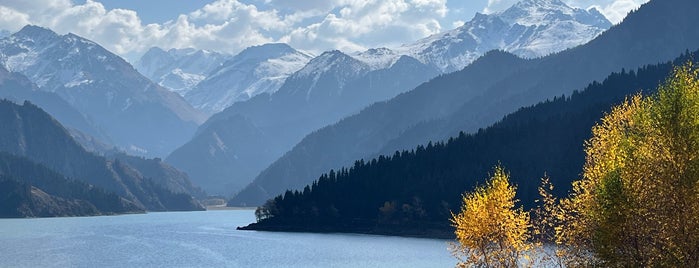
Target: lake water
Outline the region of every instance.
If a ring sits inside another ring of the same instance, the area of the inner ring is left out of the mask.
[[[0,219],[0,267],[453,267],[456,263],[448,251],[448,241],[442,240],[347,234],[278,233],[271,232],[239,231],[234,228],[254,221],[253,210],[225,210],[223,211],[150,213],[146,214],[92,217],[24,219]]]

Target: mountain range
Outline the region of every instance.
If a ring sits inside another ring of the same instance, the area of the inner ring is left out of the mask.
[[[699,11],[699,7],[694,1],[684,0],[651,1],[627,16],[625,20],[586,44],[541,58],[531,59],[521,59],[509,53],[497,51],[489,53],[460,71],[438,77],[388,101],[376,103],[356,114],[308,135],[290,151],[259,174],[253,182],[231,200],[230,205],[257,205],[287,189],[300,189],[311,182],[319,174],[328,170],[350,165],[357,159],[367,159],[424,144],[430,141],[440,141],[464,131],[469,133],[496,122],[499,118],[521,107],[535,104],[539,101],[570,93],[575,89],[581,88],[591,81],[602,79],[611,72],[670,60],[686,50],[699,48],[699,35],[694,29],[697,22],[692,14]],[[552,1],[539,1],[546,4]]]
[[[525,56],[543,55],[583,43],[595,37],[611,25],[600,13],[593,9],[589,11],[571,8],[559,1],[534,1],[526,0],[501,13],[487,15],[479,14],[471,21],[452,31],[430,37],[396,49],[380,48],[349,54],[338,51],[328,51],[312,59],[302,68],[288,77],[277,91],[266,94],[260,94],[246,101],[235,103],[221,112],[214,115],[200,127],[192,140],[169,155],[167,161],[188,173],[196,183],[204,186],[205,190],[223,194],[235,193],[248,183],[266,167],[291,149],[307,135],[321,128],[360,111],[373,103],[388,100],[401,93],[408,91],[438,75],[462,68],[490,49],[508,49]],[[536,44],[554,42],[555,47]],[[355,130],[360,133],[366,130]]]
[[[191,194],[199,194],[200,190],[192,186],[185,174],[169,174],[171,168],[164,164],[155,166],[144,159],[135,159],[119,160],[123,157],[108,158],[88,152],[72,138],[69,132],[52,117],[40,108],[28,102],[19,105],[6,100],[0,100],[0,123],[4,126],[0,130],[0,152],[23,158],[52,170],[60,175],[92,185],[122,197],[138,209],[155,211],[168,210],[192,210],[201,209],[200,205],[192,198]],[[49,188],[43,191],[49,193],[57,189]],[[29,176],[20,174],[9,174],[16,177]],[[14,165],[9,165],[10,170],[17,167]],[[153,162],[160,163],[160,159],[154,159]],[[40,178],[23,178],[27,180]]]
[[[523,0],[503,11],[490,14],[476,13],[473,19],[456,29],[424,38],[412,44],[401,46],[392,53],[382,53],[390,58],[395,55],[408,55],[417,59],[424,63],[439,69],[443,73],[449,73],[462,69],[487,52],[493,50],[504,50],[523,58],[535,58],[544,56],[587,43],[613,25],[594,7],[588,10],[577,8],[572,8],[560,0]]]
[[[390,68],[372,71],[368,65],[340,51],[328,51],[313,59],[303,68],[287,78],[281,88],[271,94],[260,94],[247,101],[237,103],[208,119],[199,129],[192,140],[176,150],[167,158],[168,162],[190,174],[194,182],[202,186],[208,192],[229,195],[239,190],[247,184],[263,169],[313,130],[332,123],[346,115],[356,112],[371,102],[385,100],[438,74],[436,70],[432,69],[409,57],[403,57],[394,63]]]
[[[31,161],[25,158],[15,156],[4,152],[0,152],[0,208],[0,218],[29,217],[82,216],[106,215],[121,213],[139,213],[144,211],[131,202],[101,188],[83,182],[72,180],[42,165]]]
[[[287,191],[271,200],[258,210],[261,220],[242,229],[288,231],[359,232],[365,233],[453,238],[454,230],[449,220],[452,212],[461,209],[462,193],[471,191],[475,186],[483,184],[494,166],[500,165],[505,168],[517,190],[517,198],[526,209],[535,208],[541,178],[546,175],[554,186],[556,196],[564,196],[570,189],[572,180],[577,180],[585,162],[585,140],[590,139],[592,127],[614,106],[624,102],[628,96],[640,93],[651,94],[672,73],[673,67],[691,61],[695,64],[698,51],[680,56],[672,62],[648,66],[629,72],[623,71],[611,74],[601,82],[593,82],[579,92],[545,101],[509,114],[496,124],[469,135],[462,133],[446,141],[420,145],[410,150],[368,160],[358,160],[350,167],[326,173],[299,191]]]
[[[231,55],[206,50],[184,49],[172,49],[165,51],[157,47],[153,47],[146,52],[135,64],[135,68],[142,74],[159,85],[178,93],[183,96],[199,83],[206,78],[209,73],[220,67],[225,62],[230,59]]]
[[[159,86],[140,74],[127,62],[93,42],[73,34],[59,35],[48,29],[35,26],[26,26],[20,31],[0,40],[0,64],[9,71],[19,73],[27,77],[41,91],[55,93],[82,115],[91,124],[91,128],[79,128],[82,133],[93,133],[97,131],[107,137],[103,137],[105,142],[114,144],[124,150],[142,155],[161,156],[166,154],[189,139],[198,125],[204,118],[203,114],[193,108],[179,95]]]

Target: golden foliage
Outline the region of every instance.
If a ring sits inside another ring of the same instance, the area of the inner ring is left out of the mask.
[[[509,175],[500,167],[496,167],[492,176],[486,185],[477,188],[474,192],[464,195],[461,213],[452,216],[452,223],[457,228],[455,232],[458,244],[453,245],[452,252],[459,260],[459,267],[517,267],[522,258],[527,259],[525,252],[530,249],[529,238],[529,215],[521,208],[515,208],[515,187],[509,184]]]
[[[637,94],[615,108],[592,129],[593,136],[586,144],[586,159],[582,180],[574,182],[571,196],[560,201],[560,212],[555,216],[560,223],[555,229],[557,242],[565,252],[569,266],[586,266],[599,265],[616,267],[623,266],[699,267],[699,88],[698,71],[690,63],[682,67],[677,67],[670,78],[660,87],[657,95],[645,99]]]

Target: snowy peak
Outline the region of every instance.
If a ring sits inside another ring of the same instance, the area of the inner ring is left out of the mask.
[[[559,0],[524,0],[517,3],[503,12],[498,14],[494,14],[510,24],[519,24],[524,26],[541,25],[547,25],[559,21],[574,21],[583,24],[596,27],[605,28],[611,27],[611,23],[600,13],[595,9],[587,10],[571,7]]]
[[[145,76],[162,86],[180,94],[184,95],[207,77],[207,75],[217,69],[226,61],[232,57],[230,55],[204,50],[198,50],[190,48],[180,49],[171,49],[167,51],[157,47],[153,47],[146,52],[136,64],[136,68]]]
[[[400,53],[413,56],[422,62],[439,69],[443,72],[450,72],[462,69],[489,50],[501,49],[513,53],[521,57],[530,58],[539,57],[564,50],[588,42],[610,27],[611,23],[596,9],[585,10],[568,6],[560,0],[523,0],[502,12],[490,14],[477,13],[472,20],[453,30],[428,37],[410,45],[406,45],[398,49]]]
[[[38,38],[36,39],[53,38],[58,37],[58,34],[49,29],[38,26],[32,25],[25,25],[21,30],[14,34],[15,37],[22,38]]]
[[[97,44],[91,41],[71,33],[61,36],[48,29],[35,26],[25,26],[21,31],[0,40],[0,63],[9,70],[15,72],[21,72],[40,87],[48,91],[54,91],[60,88],[70,88],[80,84],[91,83],[96,73],[107,72],[117,70],[125,72],[132,70],[131,66],[121,58],[111,53]]]
[[[286,44],[278,43],[274,43],[250,47],[242,51],[209,73],[206,78],[199,83],[190,91],[183,96],[195,107],[209,114],[221,111],[236,102],[247,100],[259,94],[276,92],[290,75],[302,68],[310,61],[313,56],[295,49]]]
[[[300,70],[289,77],[280,90],[280,94],[287,95],[303,96],[308,101],[319,95],[327,96],[334,95],[340,95],[347,83],[356,79],[364,75],[371,70],[369,65],[338,50],[323,52],[320,56],[314,58]],[[334,92],[324,92],[330,90]]]
[[[282,43],[269,43],[261,45],[249,47],[245,49],[235,56],[235,61],[250,60],[265,60],[273,58],[279,58],[286,55],[290,54],[294,54],[298,53],[303,54],[290,46],[286,44]]]
[[[402,55],[397,52],[387,48],[372,48],[365,51],[356,53],[352,55],[354,58],[363,62],[370,66],[370,68],[374,70],[383,69],[387,68],[394,64]]]
[[[110,52],[94,42],[74,34],[58,35],[51,30],[34,26],[26,26],[21,31],[0,40],[0,65],[11,71],[20,73],[26,77],[43,91],[54,92],[83,115],[89,115],[98,127],[106,132],[115,144],[123,148],[138,147],[152,155],[162,155],[181,143],[199,122],[203,121],[203,115],[194,109],[180,97],[155,84],[140,74],[122,58]],[[138,118],[147,113],[154,115],[146,118]],[[168,134],[179,129],[183,132],[175,134]],[[123,130],[144,130],[137,133]]]
[[[350,76],[369,69],[369,66],[365,63],[354,58],[338,50],[331,50],[323,53],[317,57],[312,59],[309,63],[292,76],[296,78],[312,77],[316,80],[322,75],[326,73],[335,73],[341,76],[339,77]]]

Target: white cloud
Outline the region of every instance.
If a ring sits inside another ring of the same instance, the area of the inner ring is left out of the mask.
[[[488,0],[487,6],[483,9],[483,13],[489,14],[492,13],[502,11],[506,9],[519,1],[515,0]]]
[[[0,29],[16,31],[26,24],[34,24],[50,28],[61,34],[72,32],[97,42],[114,52],[132,59],[152,46],[159,46],[165,49],[191,47],[235,53],[249,46],[278,41],[287,42],[301,49],[319,52],[329,49],[357,50],[372,46],[410,41],[440,31],[441,27],[437,19],[442,18],[447,14],[446,0],[314,0],[301,1],[266,0],[268,9],[262,10],[252,4],[247,4],[234,0],[216,0],[189,14],[183,14],[173,20],[159,24],[144,24],[135,11],[120,9],[107,10],[102,4],[94,0],[88,0],[82,4],[75,4],[69,0],[4,0],[0,5]],[[276,10],[285,10],[283,16]]]
[[[317,52],[332,49],[351,51],[380,46],[396,46],[444,30],[440,22],[454,24],[443,26],[455,27],[463,23],[459,19],[443,21],[449,13],[446,0],[308,0],[300,1],[278,0],[256,0],[257,5],[244,3],[239,0],[216,0],[189,14],[182,14],[170,21],[156,24],[144,24],[136,11],[117,9],[108,10],[99,2],[92,0],[77,4],[70,0],[3,0],[0,4],[0,29],[15,31],[28,23],[50,28],[61,34],[72,32],[97,42],[114,52],[132,60],[152,46],[158,46],[166,49],[190,47],[235,53],[249,46],[270,42],[287,42],[297,48]],[[616,23],[629,11],[648,0],[563,0],[572,5],[585,8],[594,6]],[[488,0],[488,4],[484,11],[499,11],[511,5],[517,0]]]
[[[253,5],[247,5],[234,0],[218,0],[190,14],[180,16],[174,20],[161,24],[150,24],[144,25],[135,11],[120,9],[107,10],[101,3],[89,0],[79,6],[66,1],[42,0],[46,3],[38,3],[31,1],[4,1],[0,6],[0,27],[14,32],[26,24],[34,24],[50,28],[61,34],[71,32],[95,41],[121,56],[137,55],[153,46],[159,46],[165,49],[191,47],[235,53],[249,46],[274,41],[266,32],[280,31],[291,28],[273,11],[260,11]]]
[[[338,10],[337,14],[332,13],[326,16],[319,22],[295,29],[290,33],[281,38],[281,41],[288,42],[293,46],[300,47],[316,51],[320,51],[331,48],[352,51],[365,49],[369,47],[399,45],[403,42],[415,40],[422,37],[439,32],[442,28],[437,19],[445,16],[448,11],[445,0],[337,0],[344,5],[334,7]]]
[[[17,10],[11,9],[0,5],[0,29],[15,30],[20,28],[25,25],[29,23],[29,16],[26,14],[15,11]]]
[[[637,9],[641,5],[649,1],[647,0],[607,0],[603,1],[581,0],[569,0],[569,4],[573,6],[586,8],[590,7],[594,7],[596,8],[609,19],[612,23],[616,24],[622,21],[631,10]]]

